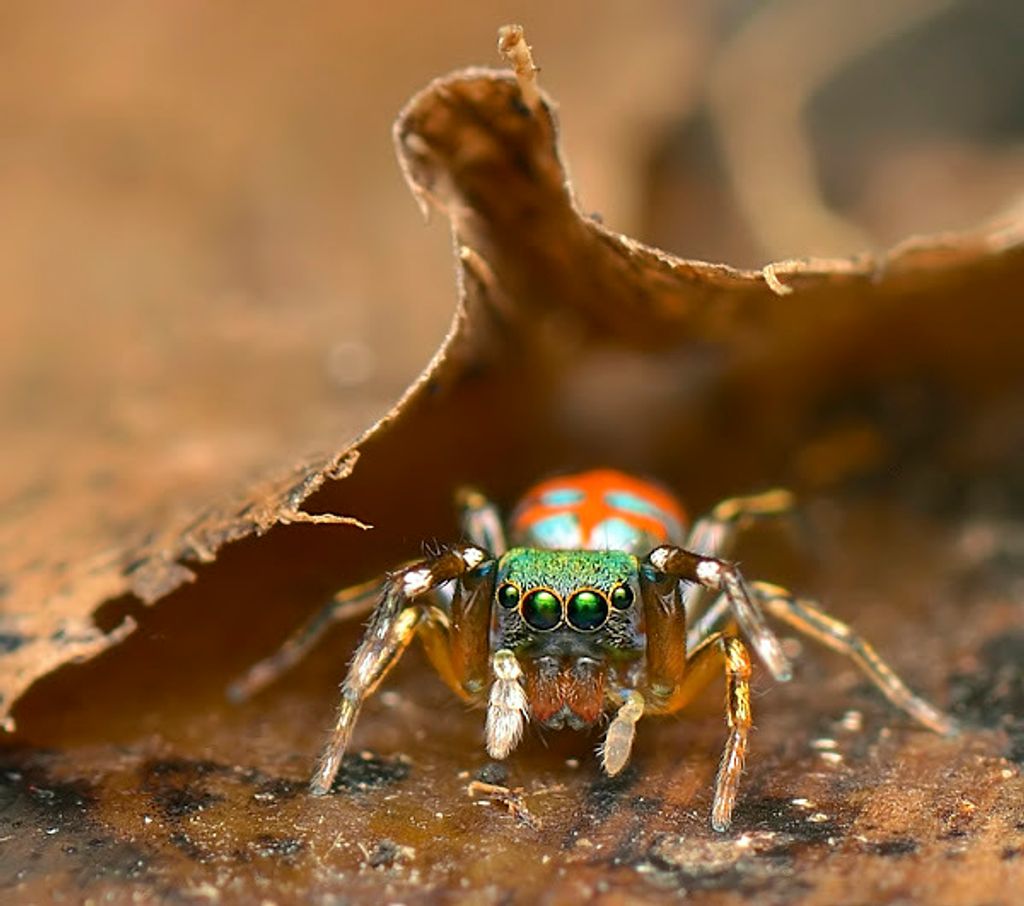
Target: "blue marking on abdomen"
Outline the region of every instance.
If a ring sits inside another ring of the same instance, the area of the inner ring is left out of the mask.
[[[606,503],[613,508],[659,519],[664,519],[665,513],[648,501],[627,491],[609,491],[605,493],[604,498]]]
[[[574,505],[583,501],[585,496],[583,492],[573,488],[557,488],[546,492],[540,495],[540,502],[544,505],[553,507]]]
[[[630,492],[629,491],[607,491],[604,496],[605,503],[614,508],[629,513],[633,513],[655,519],[663,524],[666,528],[670,537],[676,537],[681,534],[682,528],[677,519],[662,509],[645,499]]]
[[[595,550],[621,550],[631,552],[635,552],[643,546],[646,534],[624,519],[613,517],[604,520],[597,524],[592,531],[588,547]]]
[[[567,550],[576,549],[581,546],[580,527],[577,517],[570,513],[561,513],[539,519],[528,526],[527,532],[538,545],[545,548]]]

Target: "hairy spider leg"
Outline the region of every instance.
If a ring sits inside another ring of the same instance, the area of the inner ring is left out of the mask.
[[[462,530],[467,541],[491,552],[496,557],[503,555],[508,549],[504,526],[500,510],[482,493],[472,488],[462,487],[456,491],[456,504],[459,511]]]
[[[726,831],[729,826],[745,761],[751,724],[750,688],[751,662],[746,647],[740,639],[730,634],[717,632],[706,638],[691,652],[687,653],[686,613],[682,603],[678,572],[668,573],[646,563],[641,572],[641,588],[648,639],[647,662],[646,709],[652,713],[667,714],[677,712],[691,702],[719,670],[724,670],[726,679],[726,711],[729,734],[717,774],[711,826],[717,831]],[[677,557],[672,563],[680,571],[683,565]],[[604,754],[607,768],[608,746],[606,742]]]
[[[764,582],[753,582],[751,588],[770,613],[798,631],[820,642],[833,650],[850,658],[893,705],[902,710],[924,726],[942,735],[954,735],[959,731],[955,720],[912,692],[886,662],[878,655],[873,646],[846,624],[830,616],[815,603],[804,599],[799,599],[786,589]]]
[[[775,489],[755,495],[729,498],[720,502],[707,514],[696,521],[690,531],[684,546],[689,550],[708,556],[726,559],[731,557],[739,534],[759,520],[793,518],[795,511],[795,501],[792,493],[784,489]],[[705,610],[709,588],[699,584],[690,584],[684,590],[683,600],[691,625],[688,642],[691,649],[713,632],[722,628],[731,605],[729,599],[720,596]],[[772,653],[765,658],[767,664]]]
[[[370,612],[380,596],[383,580],[376,578],[339,592],[289,636],[276,652],[255,664],[242,676],[228,686],[227,697],[236,704],[247,700],[274,682],[303,659],[321,640],[329,628],[338,622],[361,617]],[[455,495],[462,514],[463,533],[470,543],[501,556],[507,548],[500,512],[482,493],[469,488],[461,488]],[[445,633],[437,631],[436,627],[424,625],[420,631],[429,652],[439,645],[443,648],[446,643]],[[443,599],[442,606],[450,603],[450,594],[445,587],[434,590]],[[445,680],[452,686],[452,678],[446,675]]]
[[[672,710],[683,709],[705,686],[715,669],[724,669],[726,684],[726,715],[729,732],[716,777],[711,822],[714,831],[723,832],[729,828],[745,763],[750,729],[752,725],[750,682],[752,668],[749,654],[746,647],[738,637],[721,633],[713,633],[688,657],[687,676],[672,699]]]
[[[309,785],[312,795],[328,793],[338,772],[361,706],[400,657],[419,628],[424,631],[425,648],[436,669],[464,699],[485,687],[488,667],[487,630],[490,622],[489,601],[493,592],[494,560],[488,552],[473,545],[460,545],[412,565],[390,576],[354,655],[342,686],[336,722]],[[430,592],[455,579],[457,584],[446,612]]]
[[[238,703],[245,701],[278,679],[307,655],[335,623],[360,617],[369,613],[379,596],[382,584],[380,579],[374,579],[339,592],[302,624],[273,654],[251,666],[245,674],[231,683],[226,690],[229,700]]]
[[[768,626],[759,603],[751,594],[741,572],[734,564],[716,557],[703,555],[694,551],[669,545],[664,545],[652,550],[646,561],[657,570],[679,581],[695,583],[709,590],[723,592],[739,629],[774,677],[780,681],[788,681],[792,676],[791,666],[778,638]]]
[[[795,511],[795,500],[793,494],[785,489],[777,488],[755,495],[732,497],[719,502],[710,512],[697,520],[689,532],[685,545],[689,549],[707,555],[727,558],[731,555],[738,533],[748,528],[758,520],[790,517]]]

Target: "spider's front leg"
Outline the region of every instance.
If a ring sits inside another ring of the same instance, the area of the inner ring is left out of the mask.
[[[676,581],[693,582],[707,589],[723,593],[742,632],[774,677],[780,681],[788,681],[792,675],[791,665],[777,637],[768,626],[758,602],[751,594],[739,569],[730,562],[671,545],[663,545],[652,551],[647,558],[647,563],[661,574]]]
[[[645,709],[655,713],[673,713],[686,706],[719,671],[724,671],[726,682],[726,709],[729,734],[716,779],[712,824],[716,831],[725,831],[729,827],[747,752],[749,732],[752,724],[749,681],[751,674],[750,658],[742,641],[731,635],[716,633],[704,640],[691,654],[687,653],[686,613],[677,576],[662,572],[650,563],[641,568],[640,581],[647,638],[646,681],[642,694],[636,690],[630,691],[610,726],[602,752],[605,771],[615,774],[625,765],[632,743],[635,724]]]
[[[337,720],[310,783],[311,794],[323,795],[329,792],[339,768],[362,703],[375,689],[406,648],[418,629],[422,629],[428,657],[448,683],[467,699],[485,686],[488,667],[487,635],[490,589],[493,584],[493,557],[480,547],[463,544],[390,575],[342,684]],[[454,579],[457,583],[450,606],[442,611],[428,594]]]

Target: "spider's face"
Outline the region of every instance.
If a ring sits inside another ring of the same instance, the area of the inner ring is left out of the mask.
[[[637,557],[624,551],[556,550],[513,548],[500,559],[496,584],[492,649],[507,648],[514,650],[526,676],[526,689],[532,717],[548,727],[570,726],[576,728],[594,723],[604,711],[608,681],[625,664],[636,660],[643,651]]]

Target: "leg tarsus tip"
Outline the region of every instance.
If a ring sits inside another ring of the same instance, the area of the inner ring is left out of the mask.
[[[323,782],[318,778],[310,781],[308,788],[310,794],[317,797],[321,797],[327,795],[331,790],[331,784],[325,786]]]

